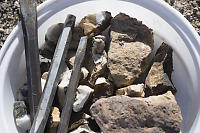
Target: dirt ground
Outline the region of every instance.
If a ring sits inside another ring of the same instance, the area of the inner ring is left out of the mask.
[[[0,48],[4,43],[7,37],[19,21],[19,0],[0,0]],[[164,0],[167,2],[176,9],[180,12],[186,17],[188,21],[190,21],[193,26],[200,35],[200,0]],[[38,4],[38,5],[46,0],[37,0]]]

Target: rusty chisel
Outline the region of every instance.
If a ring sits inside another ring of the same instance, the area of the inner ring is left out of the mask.
[[[57,133],[67,133],[68,129],[68,126],[72,110],[72,106],[75,98],[75,92],[78,86],[79,81],[80,77],[81,66],[84,59],[86,50],[87,42],[87,37],[85,36],[86,37],[81,37],[78,48],[76,53],[74,65],[70,79],[69,84],[69,88],[68,86],[66,95],[64,108],[63,108],[61,116],[61,121],[59,125]]]
[[[50,68],[48,77],[39,103],[38,109],[35,116],[32,126],[29,133],[43,133],[49,116],[56,91],[57,87],[61,74],[64,70],[65,64],[65,60],[69,46],[70,41],[71,43],[72,33],[72,29],[74,26],[76,17],[72,15],[68,15],[65,21],[63,30],[61,35],[58,41],[55,51],[52,63]]]
[[[21,15],[22,25],[24,40],[25,51],[26,59],[27,78],[28,90],[28,97],[31,120],[34,118],[37,108],[41,95],[42,92],[41,87],[41,83],[40,74],[41,76],[40,70],[39,55],[38,46],[38,42],[37,23],[37,17],[36,4],[35,0],[20,0],[20,5]]]

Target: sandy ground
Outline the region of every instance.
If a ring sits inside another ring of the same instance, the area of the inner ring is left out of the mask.
[[[14,27],[15,27],[19,20],[19,13],[20,15],[19,6],[19,0],[0,0],[0,48],[4,43],[7,37],[10,33]],[[200,35],[200,0],[164,0],[167,2],[176,9],[184,15],[187,19],[193,26]],[[38,4],[38,5],[46,0],[37,0]]]

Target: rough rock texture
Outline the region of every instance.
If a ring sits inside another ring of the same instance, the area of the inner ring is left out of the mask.
[[[99,77],[96,81],[95,83],[94,92],[94,96],[93,101],[97,101],[95,100],[105,97],[103,98],[107,97],[112,96],[114,91],[114,85],[108,80],[103,77]]]
[[[60,112],[58,108],[56,107],[52,107],[51,113],[47,123],[47,126],[45,132],[48,133],[56,133],[57,131],[58,125],[59,127],[60,119]]]
[[[17,127],[20,131],[24,132],[30,129],[31,127],[31,121],[30,117],[27,113],[27,109],[24,101],[15,101],[14,106],[14,110],[13,110],[15,121]]]
[[[82,109],[89,98],[94,91],[93,89],[88,86],[84,85],[81,85],[77,88],[75,100],[73,104],[73,110],[74,112],[78,112]]]
[[[111,40],[110,48],[108,52],[108,65],[107,65],[110,71],[113,81],[117,87],[131,85],[136,78],[145,71],[148,66],[150,62],[150,55],[152,51],[153,45],[153,34],[151,30],[141,22],[134,18],[130,18],[129,16],[122,13],[120,13],[112,19],[111,24],[111,32],[110,34],[112,39]]]
[[[91,107],[90,111],[92,115],[101,129],[105,133],[147,133],[179,133],[182,119],[181,114],[179,107],[176,102],[175,98],[171,92],[166,93],[166,94],[158,96],[153,96],[146,98],[131,98],[127,96],[115,96],[107,98],[103,98],[94,103]]]
[[[112,18],[111,13],[110,13],[106,11],[104,11],[94,14],[90,14],[82,19],[78,27],[82,27],[80,28],[83,29],[84,35],[86,35],[90,37],[92,37],[99,34],[100,33],[108,27]]]
[[[144,84],[138,84],[136,85],[132,85],[122,88],[121,88],[116,91],[116,95],[124,95],[132,97],[144,97],[145,96],[144,89],[145,89]]]
[[[150,90],[151,95],[155,95],[162,94],[170,90],[174,92],[176,92],[176,90],[173,85],[171,81],[171,74],[173,70],[172,57],[172,52],[173,52],[172,48],[168,45],[164,43],[162,43],[162,44],[157,51],[155,56],[153,60],[153,64],[146,78],[145,85],[145,86],[149,88]]]

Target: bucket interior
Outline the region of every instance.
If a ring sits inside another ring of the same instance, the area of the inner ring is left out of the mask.
[[[190,129],[194,121],[198,111],[199,103],[195,102],[198,95],[195,92],[195,88],[197,85],[197,81],[195,65],[192,57],[187,47],[187,46],[175,30],[162,18],[155,13],[143,7],[133,3],[129,2],[113,0],[89,1],[76,4],[77,0],[72,1],[75,3],[63,0],[60,0],[40,11],[38,14],[38,28],[39,45],[41,46],[44,42],[45,34],[48,28],[52,25],[60,22],[64,22],[67,14],[74,14],[77,18],[77,23],[82,18],[88,14],[97,13],[97,12],[106,10],[112,13],[112,16],[114,16],[120,12],[126,13],[128,15],[136,18],[141,21],[153,30],[154,34],[155,43],[154,53],[163,41],[167,43],[174,49],[173,56],[174,71],[172,75],[172,80],[177,90],[176,98],[178,103],[181,108],[183,119],[181,130],[183,132],[189,132]],[[3,104],[3,108],[0,109],[0,119],[3,119],[0,122],[0,128],[4,128],[5,131],[14,133],[17,132],[14,122],[13,113],[13,109],[14,95],[17,89],[22,86],[26,81],[26,76],[25,61],[23,40],[22,31],[20,29],[19,33],[13,38],[12,43],[4,57],[7,59],[3,61],[5,65],[3,67],[4,71],[1,75],[3,81],[1,86],[3,90],[1,94],[2,98],[0,105]],[[173,17],[169,21],[173,21]]]

